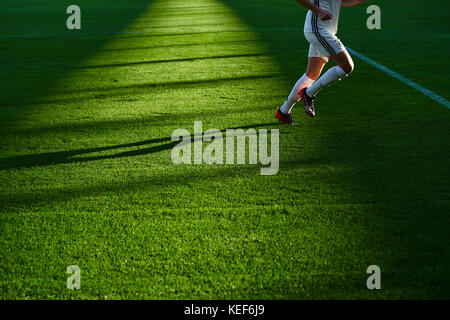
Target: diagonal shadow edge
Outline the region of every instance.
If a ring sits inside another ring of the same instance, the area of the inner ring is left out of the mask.
[[[110,159],[114,159],[152,154],[170,149],[179,143],[179,141],[172,141],[170,136],[169,137],[157,138],[135,142],[115,145],[65,151],[60,151],[26,155],[17,156],[6,158],[0,158],[0,170],[19,169],[48,166],[62,164],[78,163]],[[146,148],[135,150],[119,152],[111,155],[107,155],[76,157],[78,156],[98,152],[145,146],[159,144],[161,145],[151,146]],[[279,126],[275,123],[261,123],[224,129],[220,130],[223,134],[227,129],[244,129],[257,128],[269,126]],[[190,140],[194,139],[194,135],[190,134]]]

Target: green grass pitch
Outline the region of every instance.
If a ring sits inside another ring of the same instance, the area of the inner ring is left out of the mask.
[[[450,298],[450,110],[355,57],[354,74],[318,95],[315,119],[308,118],[299,106],[292,113],[299,126],[280,126],[273,115],[305,68],[308,46],[302,32],[306,11],[293,0],[120,0],[109,1],[24,0],[3,2],[0,9],[0,299],[367,299]],[[339,37],[348,46],[450,100],[449,75],[450,30],[448,1],[384,0],[341,10]],[[260,165],[172,165],[170,134],[179,127],[192,131],[196,120],[203,120],[203,129],[250,128],[280,129],[280,169],[276,176],[260,176]],[[366,7],[376,3],[382,8],[382,30],[366,29]],[[82,30],[66,29],[66,7],[72,4],[80,5]],[[381,269],[382,290],[366,289],[367,266],[378,265]],[[67,290],[67,266],[76,264],[81,270],[81,290]]]

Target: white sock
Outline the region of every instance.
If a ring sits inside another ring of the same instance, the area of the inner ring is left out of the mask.
[[[297,82],[293,88],[289,96],[280,109],[283,114],[287,114],[291,113],[291,111],[294,105],[299,101],[300,97],[300,92],[303,88],[308,87],[315,82],[313,81],[315,80],[310,79],[305,73]]]
[[[344,71],[340,66],[336,66],[331,68],[324,74],[312,85],[306,90],[307,95],[311,97],[312,97],[318,92],[322,89],[327,87],[347,76],[347,75]]]

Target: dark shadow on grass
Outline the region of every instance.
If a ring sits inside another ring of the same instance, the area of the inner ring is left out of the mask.
[[[67,90],[60,93],[66,95],[76,93],[86,94],[86,96],[78,96],[76,102],[78,103],[91,100],[92,99],[102,99],[114,97],[122,97],[121,101],[123,101],[124,93],[129,93],[130,88],[135,95],[142,94],[148,94],[150,90],[159,90],[167,88],[173,90],[182,90],[188,88],[198,88],[207,87],[213,85],[218,85],[224,83],[230,83],[243,81],[274,78],[279,77],[279,74],[273,73],[274,74],[244,76],[236,77],[229,77],[213,79],[209,79],[186,81],[171,81],[156,83],[146,83],[127,85],[116,85],[112,84],[111,86],[86,88],[75,90]],[[72,103],[75,101],[71,98],[53,98],[39,97],[35,100],[26,102],[29,104],[37,103],[42,104],[57,104]],[[0,104],[0,106],[6,107],[16,105],[9,101]],[[58,91],[53,94],[58,94]]]
[[[66,135],[69,133],[78,134],[89,133],[90,135],[93,131],[100,130],[115,132],[122,130],[133,130],[142,126],[147,127],[150,123],[152,127],[167,126],[167,119],[170,119],[171,124],[175,126],[183,126],[187,121],[192,122],[199,119],[210,119],[224,116],[223,110],[208,110],[206,111],[168,113],[162,112],[149,116],[127,119],[100,119],[92,121],[69,123],[39,127],[23,128],[13,129],[4,134],[5,136],[14,137],[22,137],[25,139],[30,136],[50,135],[56,137]],[[273,106],[268,105],[266,106],[259,106],[250,108],[246,108],[246,112],[257,112],[263,109],[273,110]],[[238,114],[242,114],[242,110],[235,109],[231,109],[226,111],[226,115]],[[227,100],[232,98],[223,98]]]
[[[0,170],[18,169],[38,167],[48,166],[62,164],[79,163],[109,159],[115,159],[147,155],[171,149],[177,145],[180,141],[172,141],[170,137],[164,137],[123,144],[101,147],[52,152],[17,156],[6,158],[0,158]],[[268,123],[253,124],[220,130],[224,133],[228,129],[242,129],[257,128],[278,125],[274,122]],[[135,150],[124,151],[106,155],[82,156],[87,154],[131,148],[145,147]],[[195,136],[191,134],[190,138],[192,142]]]
[[[124,63],[98,65],[80,66],[76,68],[83,69],[107,68],[125,67],[143,65],[160,64],[178,62],[191,62],[205,60],[223,59],[234,58],[244,58],[266,56],[268,53],[255,53],[253,54],[247,54],[229,55],[225,55],[205,57],[197,57],[185,58],[173,59],[157,60],[143,61]]]
[[[109,36],[113,36],[123,38],[149,38],[172,37],[198,36],[204,35],[207,36],[212,34],[235,33],[246,32],[253,33],[256,31],[252,29],[240,28],[234,29],[225,29],[213,31],[206,31],[184,32],[163,33],[141,32],[137,32],[109,34]],[[266,30],[275,33],[278,31],[276,30]],[[95,34],[91,36],[96,36]]]
[[[185,88],[195,86],[207,86],[224,83],[235,82],[250,80],[266,79],[273,78],[280,75],[278,74],[264,74],[262,75],[254,75],[234,77],[227,77],[212,79],[193,80],[187,81],[170,81],[155,83],[146,83],[127,85],[116,85],[105,87],[97,87],[89,89],[73,90],[68,93],[77,93],[94,92],[96,93],[104,91],[117,90],[142,89],[155,88]]]
[[[239,40],[219,41],[205,41],[201,42],[185,43],[165,45],[144,46],[142,47],[130,47],[118,48],[108,49],[106,48],[99,51],[103,52],[127,51],[139,50],[160,49],[179,48],[194,47],[212,45],[222,45],[243,44],[247,44],[252,42],[256,43],[260,41],[255,39],[254,40],[248,39],[243,40]]]

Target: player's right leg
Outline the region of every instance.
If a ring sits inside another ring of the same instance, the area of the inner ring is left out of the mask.
[[[347,50],[345,48],[339,53],[330,57],[338,66],[331,68],[317,81],[306,90],[307,95],[310,97],[314,97],[320,90],[329,86],[345,77],[351,73],[354,69],[354,64],[352,59]]]
[[[338,64],[338,65],[329,69],[313,84],[308,88],[303,89],[301,92],[301,97],[303,101],[306,113],[312,117],[315,117],[314,102],[315,96],[321,89],[325,88],[342,79],[352,72],[354,67],[353,61],[342,43],[336,36],[326,31],[322,31],[321,33],[317,32],[313,33],[305,33],[305,36],[310,43],[315,46],[320,53],[324,55],[328,55],[328,57]]]
[[[354,63],[351,56],[350,55],[346,49],[343,50],[343,51],[334,56],[332,56],[329,58],[337,64],[337,65],[341,67],[344,72],[348,75],[353,72],[354,68]]]

